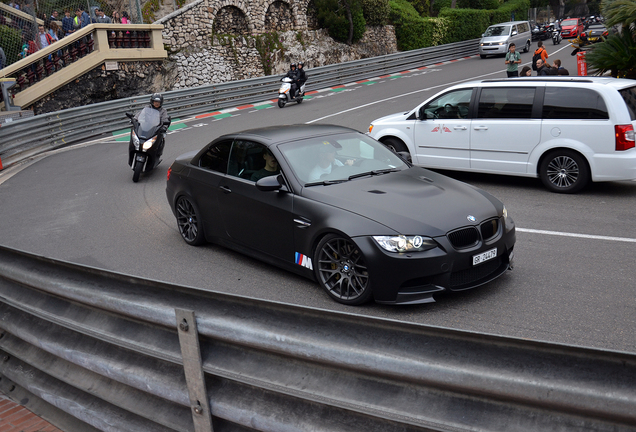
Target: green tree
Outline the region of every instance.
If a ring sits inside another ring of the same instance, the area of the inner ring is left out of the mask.
[[[592,73],[601,74],[608,72],[614,77],[620,77],[636,79],[636,0],[603,0],[601,7],[607,28],[619,27],[618,33],[611,34],[601,42],[591,47],[586,55],[586,60]]]
[[[363,35],[366,29],[366,22],[363,13],[362,6],[358,0],[316,0],[315,4],[317,11],[317,16],[320,27],[327,29],[331,37],[337,41],[344,42],[350,45],[354,42],[358,41]]]

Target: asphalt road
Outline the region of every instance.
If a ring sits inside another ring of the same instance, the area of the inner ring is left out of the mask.
[[[127,142],[106,137],[54,153],[0,174],[0,244],[54,258],[158,280],[275,301],[478,332],[636,353],[636,288],[634,264],[636,245],[636,182],[598,183],[579,195],[560,195],[547,192],[538,179],[449,172],[444,173],[482,188],[503,200],[518,226],[514,271],[485,286],[462,294],[438,296],[437,303],[415,306],[393,307],[372,304],[352,308],[333,302],[315,283],[215,245],[193,248],[182,242],[165,196],[165,175],[171,161],[182,152],[197,150],[220,134],[267,125],[316,122],[346,125],[364,132],[372,119],[395,112],[405,111],[452,83],[475,78],[505,78],[504,61],[502,57],[485,59],[471,58],[406,74],[353,85],[334,91],[322,91],[299,106],[245,109],[220,116],[186,120],[182,128],[169,133],[163,163],[151,175],[143,175],[139,183],[132,183],[132,172],[127,165]],[[576,73],[576,63],[565,43],[557,47],[547,43],[550,59],[560,58],[571,73]],[[521,60],[530,62],[532,53],[525,53]],[[312,89],[309,69],[308,91]]]

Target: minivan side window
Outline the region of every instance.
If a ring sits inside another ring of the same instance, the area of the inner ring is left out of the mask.
[[[492,118],[501,118],[528,119],[532,118],[532,110],[535,93],[535,87],[507,87],[503,88],[482,88],[479,101],[477,118],[485,119]]]
[[[600,94],[593,90],[581,88],[546,87],[542,115],[542,119],[609,119],[608,111],[605,103]]]
[[[636,120],[636,87],[630,87],[618,91],[624,100],[629,111],[630,117],[632,121]]]

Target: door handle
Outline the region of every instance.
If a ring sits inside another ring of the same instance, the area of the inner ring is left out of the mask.
[[[457,130],[465,130],[468,128],[465,126],[456,126],[452,129]]]
[[[486,130],[489,128],[486,126],[478,126],[474,127],[474,130]]]
[[[220,186],[219,188],[225,193],[231,193],[231,191],[230,187],[226,186]]]

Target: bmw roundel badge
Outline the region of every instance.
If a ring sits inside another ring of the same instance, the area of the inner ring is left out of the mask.
[[[467,218],[469,221],[474,222],[476,221],[476,218],[472,215],[468,215]]]

